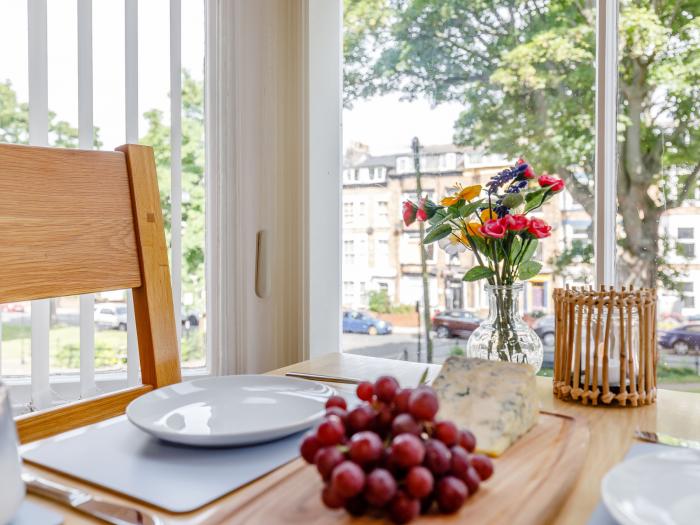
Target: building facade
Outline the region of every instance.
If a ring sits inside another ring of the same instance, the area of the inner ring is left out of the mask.
[[[368,307],[370,292],[386,291],[391,304],[415,306],[423,297],[418,223],[406,228],[401,219],[401,204],[406,199],[416,200],[416,176],[411,152],[372,157],[366,147],[358,145],[347,152],[343,172],[342,237],[343,267],[342,301],[344,308],[363,309]],[[581,254],[592,242],[593,229],[590,215],[564,190],[533,215],[545,219],[553,228],[553,236],[541,241],[534,258],[544,264],[541,273],[527,282],[522,299],[524,312],[551,312],[552,289],[565,283],[573,286],[593,284],[593,270]],[[455,185],[485,184],[490,178],[512,163],[507,159],[452,145],[423,147],[420,156],[423,195],[435,201],[448,194]],[[677,311],[686,316],[700,313],[700,252],[695,245],[700,235],[700,200],[664,214],[660,227],[672,244],[682,244],[683,254],[670,257],[668,262],[680,269],[686,277],[683,283],[684,296],[661,292],[660,311]],[[451,258],[435,244],[426,246],[431,310],[466,309],[484,314],[488,307],[483,281],[472,283],[462,281],[463,274],[475,264],[470,251]],[[564,250],[580,255],[571,255],[563,269],[553,264]]]

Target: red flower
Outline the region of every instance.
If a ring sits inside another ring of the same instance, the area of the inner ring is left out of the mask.
[[[538,239],[549,237],[551,233],[552,227],[545,222],[544,220],[536,218],[532,218],[527,229],[528,232]]]
[[[428,213],[426,209],[426,199],[424,196],[420,201],[418,207],[417,214],[416,212],[416,217],[419,221],[423,222],[427,220],[428,220]]]
[[[405,226],[409,226],[416,220],[417,210],[417,206],[412,202],[407,200],[403,202],[402,214]]]
[[[548,187],[553,192],[558,192],[564,189],[564,181],[556,177],[547,174],[543,174],[538,178],[538,182],[541,187]]]
[[[483,224],[480,229],[481,233],[486,237],[497,238],[499,239],[504,237],[506,233],[506,228],[500,219],[490,219]]]
[[[536,175],[533,169],[530,165],[528,165],[523,174],[524,178],[527,179],[531,179],[535,178]]]
[[[516,164],[516,165],[520,165],[525,163],[525,160],[521,157],[517,159]]]
[[[529,219],[525,216],[521,214],[507,214],[500,220],[504,227],[508,230],[515,231],[519,231],[523,230],[527,228],[529,224]]]

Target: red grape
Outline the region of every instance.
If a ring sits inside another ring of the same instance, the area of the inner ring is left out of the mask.
[[[416,498],[421,499],[425,498],[432,492],[434,484],[434,479],[432,474],[426,467],[420,466],[414,466],[409,470],[405,480],[406,484],[406,489],[409,495]]]
[[[357,396],[360,400],[367,401],[371,401],[374,393],[374,388],[372,383],[366,381],[358,384],[356,391]]]
[[[464,429],[459,432],[459,445],[467,451],[467,452],[472,453],[476,446],[476,439],[473,433],[468,430]]]
[[[471,457],[471,464],[477,472],[481,480],[485,481],[490,478],[493,473],[494,469],[492,460],[487,456],[478,454]]]
[[[396,480],[388,470],[380,468],[375,469],[367,476],[364,493],[365,498],[370,505],[377,507],[382,507],[388,503],[394,496],[397,490]]]
[[[396,394],[399,389],[399,384],[396,379],[390,376],[380,376],[374,384],[374,392],[379,400],[385,402],[390,402],[394,399]]]
[[[438,411],[439,405],[437,397],[433,389],[429,387],[422,386],[414,390],[409,397],[409,410],[412,416],[418,420],[432,421]]]
[[[347,421],[350,428],[353,432],[357,432],[369,429],[372,425],[376,412],[368,405],[361,405],[349,412]]]
[[[346,511],[352,515],[358,517],[363,515],[367,510],[368,506],[367,502],[361,494],[355,497],[350,499],[346,501],[345,507]]]
[[[337,444],[343,440],[345,433],[345,429],[343,423],[339,417],[334,415],[330,415],[319,425],[316,431],[316,437],[320,444],[324,446],[329,446]]]
[[[473,494],[478,491],[481,480],[476,470],[470,465],[464,476],[459,478],[463,480],[468,487],[469,494]]]
[[[431,509],[433,505],[434,501],[434,492],[429,495],[421,500],[420,503],[420,510],[421,514],[427,514]]]
[[[440,475],[445,473],[450,469],[451,461],[451,454],[448,448],[442,442],[435,439],[428,439],[425,443],[425,456],[424,465],[428,468],[435,474]]]
[[[350,441],[349,448],[349,456],[352,461],[362,465],[377,461],[381,458],[382,454],[383,444],[381,439],[375,432],[367,431],[362,431],[353,435]]]
[[[405,492],[399,491],[390,503],[390,516],[393,522],[399,524],[407,523],[419,515],[420,509],[420,505],[419,501],[408,496]]]
[[[316,454],[314,460],[319,473],[325,481],[330,478],[334,468],[345,460],[344,454],[335,446],[321,448]]]
[[[326,416],[334,415],[340,418],[347,431],[347,417],[348,415],[346,411],[338,407],[334,406],[326,409]]]
[[[356,464],[350,461],[344,461],[336,466],[332,473],[331,480],[331,484],[335,492],[342,497],[347,498],[351,498],[357,495],[363,490],[365,482],[365,474],[361,468]]]
[[[326,401],[325,408],[337,407],[341,409],[346,410],[347,406],[346,400],[342,397],[337,395],[333,395]]]
[[[468,489],[464,482],[453,476],[446,476],[439,481],[437,487],[437,499],[438,505],[441,511],[447,513],[452,513],[456,511],[462,506],[468,495]]]
[[[402,433],[406,433],[413,434],[420,437],[421,431],[421,427],[410,414],[402,413],[395,417],[392,424],[392,434],[395,436]]]
[[[391,429],[393,418],[393,413],[391,407],[385,404],[379,408],[374,421],[377,428],[383,434],[387,432]]]
[[[340,508],[344,506],[346,502],[344,498],[335,493],[330,485],[327,485],[323,488],[321,497],[323,502],[327,507],[332,509],[336,509]]]
[[[443,442],[446,446],[451,447],[457,444],[458,442],[459,433],[456,425],[450,421],[440,421],[435,426],[435,432],[434,437]]]
[[[409,411],[409,399],[413,389],[408,388],[404,388],[399,390],[394,399],[394,406],[395,410],[399,413],[405,413]]]
[[[305,436],[301,443],[300,450],[302,456],[308,463],[313,464],[315,455],[321,446],[316,437],[314,432],[310,430]]]
[[[421,464],[425,456],[425,447],[420,439],[413,434],[403,433],[395,437],[392,442],[391,461],[401,467],[410,467]]]
[[[468,454],[461,446],[455,446],[450,449],[451,457],[450,472],[457,477],[465,481],[465,478],[467,471],[470,467],[470,459]]]

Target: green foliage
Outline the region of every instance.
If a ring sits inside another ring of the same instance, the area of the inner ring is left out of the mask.
[[[434,226],[426,235],[423,240],[423,244],[429,244],[436,241],[446,237],[451,234],[452,230],[452,226],[449,224],[439,224],[441,225]]]
[[[449,355],[452,356],[460,356],[460,357],[465,355],[465,351],[460,347],[459,346],[455,346],[450,350]]]
[[[495,273],[492,269],[485,266],[478,265],[473,267],[464,274],[463,280],[470,282],[492,277]]]
[[[522,155],[540,170],[561,175],[576,200],[593,216],[595,61],[595,3],[576,0],[350,0],[346,2],[345,61],[346,103],[378,94],[399,91],[405,98],[428,97],[433,103],[452,102],[465,106],[455,125],[455,142],[512,158]],[[620,113],[618,125],[619,161],[617,191],[622,230],[619,236],[622,253],[618,260],[623,279],[653,286],[664,276],[658,270],[668,271],[659,252],[659,217],[665,210],[680,206],[694,190],[700,171],[700,156],[697,145],[700,138],[700,0],[620,0]]]
[[[518,273],[518,278],[524,281],[529,279],[537,275],[540,271],[542,267],[542,263],[535,261],[526,261],[519,266]]]
[[[380,290],[378,291],[370,291],[368,295],[369,310],[373,312],[380,313],[389,313],[391,309],[390,299],[387,290]]]
[[[95,345],[95,364],[96,368],[112,368],[126,363],[126,356],[115,353],[115,349],[111,346],[102,342],[97,341]],[[54,355],[52,365],[59,368],[66,368],[75,369],[80,367],[80,349],[78,344],[68,343],[60,346]]]

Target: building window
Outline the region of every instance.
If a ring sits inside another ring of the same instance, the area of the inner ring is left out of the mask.
[[[694,283],[692,282],[684,282],[680,284],[680,288],[682,295],[682,299],[683,307],[692,309],[695,308]]]
[[[354,281],[343,281],[343,303],[347,305],[351,305],[354,301]]]
[[[366,217],[366,204],[363,200],[358,203],[358,218],[362,219]]]
[[[352,222],[354,213],[354,204],[351,202],[344,202],[343,205],[343,217],[345,222]]]
[[[690,227],[679,227],[677,231],[677,239],[679,240],[683,240],[694,239],[694,228]]]
[[[354,245],[354,240],[345,240],[343,244],[344,246],[344,262],[347,264],[354,264],[355,260]]]
[[[695,244],[691,243],[679,242],[677,245],[677,253],[681,256],[687,258],[695,258]]]
[[[379,266],[388,264],[389,260],[389,243],[388,239],[378,239],[377,242],[377,251],[375,261],[375,265]]]
[[[378,218],[381,220],[387,220],[388,218],[388,202],[386,201],[378,201],[377,204],[377,210]]]
[[[547,306],[546,287],[545,283],[539,282],[531,282],[532,290],[532,305],[533,309],[537,310],[541,310],[546,308]]]

